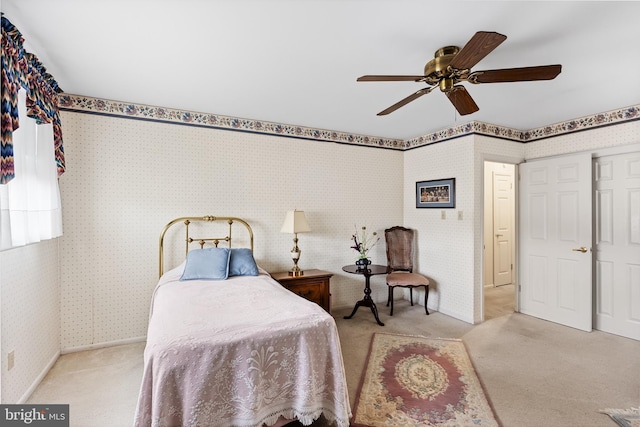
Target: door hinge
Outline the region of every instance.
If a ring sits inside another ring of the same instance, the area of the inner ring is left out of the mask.
[[[513,264],[510,265],[512,272],[513,270]]]

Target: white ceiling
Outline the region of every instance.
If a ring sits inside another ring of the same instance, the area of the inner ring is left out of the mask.
[[[34,52],[66,93],[143,104],[391,138],[408,139],[474,120],[525,130],[640,103],[640,2],[522,2],[383,0],[2,0],[2,12],[23,33],[28,51]],[[375,114],[424,86],[413,82],[355,82],[363,74],[419,74],[438,48],[448,45],[464,46],[476,31],[499,31],[509,38],[472,69],[479,70],[554,64],[563,64],[562,73],[553,81],[465,85],[481,110],[471,115],[459,116],[444,94],[437,90],[382,118]]]

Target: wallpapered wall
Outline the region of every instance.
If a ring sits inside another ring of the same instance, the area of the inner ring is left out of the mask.
[[[640,121],[633,121],[612,126],[602,127],[588,131],[578,132],[553,138],[545,139],[528,143],[524,145],[525,149],[525,158],[530,159],[583,151],[591,151],[597,154],[598,150],[608,148],[640,143]]]
[[[440,144],[430,145],[405,152],[404,221],[406,226],[418,230],[418,271],[429,276],[434,282],[429,297],[429,305],[433,304],[441,312],[471,323],[478,322],[481,316],[480,301],[482,286],[480,261],[482,251],[476,239],[482,238],[482,214],[483,209],[482,184],[482,169],[484,160],[495,160],[517,162],[523,158],[523,144],[476,135],[470,135]],[[456,177],[456,209],[428,209],[415,207],[415,186],[418,181]],[[440,216],[444,210],[445,220]]]
[[[60,267],[58,252],[59,238],[7,251],[0,252],[0,284],[2,308],[2,332],[1,336],[2,360],[1,366],[2,372],[1,391],[2,403],[14,403],[31,393],[33,387],[55,361],[60,353],[60,293],[59,289]],[[13,350],[15,357],[15,365],[11,371],[7,371],[8,365],[7,354]]]
[[[64,235],[61,239],[61,279],[62,347],[63,351],[145,335],[151,294],[157,280],[158,237],[164,225],[175,217],[209,215],[242,217],[252,225],[255,235],[255,253],[258,263],[268,271],[282,271],[291,268],[290,250],[293,245],[293,235],[279,233],[286,211],[295,208],[306,212],[312,232],[300,234],[301,268],[327,269],[335,274],[331,284],[333,306],[349,306],[362,297],[363,282],[361,277],[343,273],[340,267],[356,260],[349,240],[356,224],[380,231],[389,226],[402,223],[403,155],[398,151],[360,147],[328,142],[302,140],[119,118],[64,112],[65,149],[68,170],[60,181],[63,207]],[[374,284],[376,298],[385,297],[386,289],[382,278]],[[373,255],[373,261],[384,262],[384,244],[379,244]]]
[[[404,222],[406,226],[417,230],[417,271],[430,277],[434,283],[431,287],[429,296],[430,300],[429,305],[437,306],[439,311],[467,321],[472,321],[473,295],[469,291],[473,282],[472,257],[473,194],[470,190],[473,182],[473,136],[466,136],[449,142],[418,148],[405,153],[405,191]],[[455,209],[442,209],[416,208],[416,181],[434,180],[455,177],[456,194]],[[457,212],[463,212],[463,220],[457,220]],[[447,216],[441,220],[442,211]],[[422,301],[422,291],[419,299]]]

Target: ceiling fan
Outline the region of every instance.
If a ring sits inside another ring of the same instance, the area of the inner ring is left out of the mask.
[[[465,115],[477,112],[479,108],[464,86],[458,83],[467,82],[475,84],[486,83],[511,82],[545,80],[553,80],[561,71],[562,65],[551,65],[479,71],[472,72],[470,69],[508,38],[500,33],[479,31],[472,37],[462,49],[456,46],[447,46],[437,50],[433,58],[424,66],[424,75],[366,75],[358,78],[357,81],[407,81],[422,82],[428,85],[377,114],[381,116],[392,112],[439,87],[441,91],[445,93],[460,115]]]

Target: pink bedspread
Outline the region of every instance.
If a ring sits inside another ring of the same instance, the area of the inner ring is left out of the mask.
[[[179,267],[163,275],[154,293],[144,359],[144,370],[135,419],[135,426],[259,426],[274,424],[280,416],[289,419],[296,418],[307,426],[322,414],[337,426],[348,426],[351,413],[338,334],[334,319],[320,307],[291,293],[265,274],[252,277],[233,277],[223,281],[178,281],[183,269]]]

